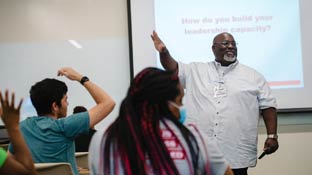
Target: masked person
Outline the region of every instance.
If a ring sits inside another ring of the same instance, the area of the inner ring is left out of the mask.
[[[92,174],[101,174],[105,175],[118,174],[137,174],[142,175],[146,174],[169,175],[195,175],[193,174],[231,175],[232,173],[216,146],[207,142],[195,126],[185,127],[182,123],[186,117],[182,102],[184,92],[178,78],[174,73],[154,68],[146,68],[136,75],[129,88],[127,94],[120,107],[119,115],[115,121],[111,124],[107,130],[97,131],[93,137],[89,149],[89,167]]]

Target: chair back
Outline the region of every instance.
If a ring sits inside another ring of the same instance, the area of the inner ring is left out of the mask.
[[[4,125],[0,125],[0,144],[9,144],[10,140],[9,139],[8,133],[5,126]]]
[[[87,169],[88,167],[88,152],[76,152],[75,155],[76,160],[77,164],[78,167]]]
[[[64,162],[61,162],[57,163],[35,163],[35,167],[37,172],[38,172],[38,175],[74,175],[72,168],[70,163]]]

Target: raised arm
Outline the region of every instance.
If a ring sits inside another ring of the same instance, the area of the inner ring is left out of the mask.
[[[85,87],[96,103],[96,105],[90,109],[88,110],[90,118],[90,126],[91,128],[107,116],[113,109],[115,105],[115,103],[113,99],[101,88],[90,80],[83,82],[83,86]],[[61,68],[58,72],[59,77],[60,76],[65,76],[69,79],[75,81],[81,82],[83,76],[79,73],[73,69],[68,67],[64,67],[66,68]]]
[[[159,52],[160,57],[160,61],[162,65],[166,70],[171,71],[175,71],[177,74],[178,70],[178,64],[170,54],[164,43],[161,40],[158,35],[154,30],[151,36],[152,39],[156,50]]]
[[[267,153],[265,154],[270,154],[274,152],[278,149],[279,146],[277,138],[277,116],[276,109],[272,107],[270,107],[262,110],[262,114],[266,127],[268,136],[273,136],[267,138],[264,145],[264,149],[263,150]]]
[[[14,156],[8,153],[7,157],[3,165],[0,169],[0,174],[5,174],[32,175],[37,174],[35,170],[31,154],[28,148],[20,131],[19,126],[20,111],[22,100],[20,100],[19,105],[15,108],[15,96],[12,92],[11,101],[9,99],[9,93],[7,90],[3,98],[1,91],[0,94],[0,98],[2,109],[0,109],[0,113],[2,120],[6,127],[10,140],[11,144],[13,147],[15,152]],[[2,114],[1,113],[2,110]]]

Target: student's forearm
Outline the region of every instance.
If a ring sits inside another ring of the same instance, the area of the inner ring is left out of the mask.
[[[27,171],[27,172],[31,172],[31,174],[35,174],[35,170],[32,158],[32,156],[29,150],[19,129],[20,128],[8,128],[8,132],[10,139],[11,145],[13,146],[14,152],[14,156],[15,160],[22,164]]]
[[[100,87],[91,81],[89,81],[84,83],[84,86],[92,97],[97,104],[103,103],[110,104],[114,103],[113,99]]]
[[[89,81],[84,83],[84,86],[92,97],[96,103],[97,105],[89,110],[90,120],[90,127],[92,127],[97,123],[107,116],[113,109],[115,105],[115,103],[113,99],[100,87],[91,81]]]

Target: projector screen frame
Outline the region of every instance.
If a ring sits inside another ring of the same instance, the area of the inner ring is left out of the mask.
[[[143,10],[144,9],[150,13],[154,13],[154,9],[149,6],[146,1],[142,0],[127,0],[128,20],[129,49],[130,69],[132,73],[131,80],[139,70],[145,67],[152,66],[157,66],[157,62],[147,63],[144,59],[144,63],[138,65],[139,69],[135,67],[137,63],[135,59],[138,55],[141,56],[140,54],[136,53],[135,49],[136,45],[136,40],[134,32],[139,27],[133,25],[138,24],[137,19],[134,19],[131,11],[135,11],[142,10],[137,5],[133,5],[133,1],[139,2],[140,6],[144,6]],[[312,105],[308,105],[301,107],[293,107],[279,108],[277,109],[278,113],[295,113],[308,112],[312,112]],[[312,23],[306,20],[300,19],[301,30],[303,34],[303,32],[312,29]],[[309,2],[306,0],[299,0],[300,12],[300,16],[303,13],[308,13],[308,6]],[[150,33],[146,33],[145,31],[140,31],[140,37],[148,37],[155,28],[155,23],[150,24]],[[302,48],[309,47],[306,42],[307,41],[311,40],[312,36],[311,34],[308,38],[302,38],[301,44],[302,43]],[[153,46],[151,39],[150,40],[148,44],[147,42],[145,47],[153,50],[152,56],[153,55],[157,56],[156,52]],[[145,20],[141,20],[140,23],[148,23],[151,21]],[[307,69],[306,63],[302,60],[303,66]],[[307,56],[306,53],[302,52],[302,56],[305,57]],[[145,48],[143,53],[149,52]],[[304,76],[307,76],[306,72],[304,72]],[[307,77],[304,77],[306,82]],[[311,61],[307,64],[310,65]],[[148,16],[148,14],[145,15]],[[305,71],[307,70],[302,70]]]

